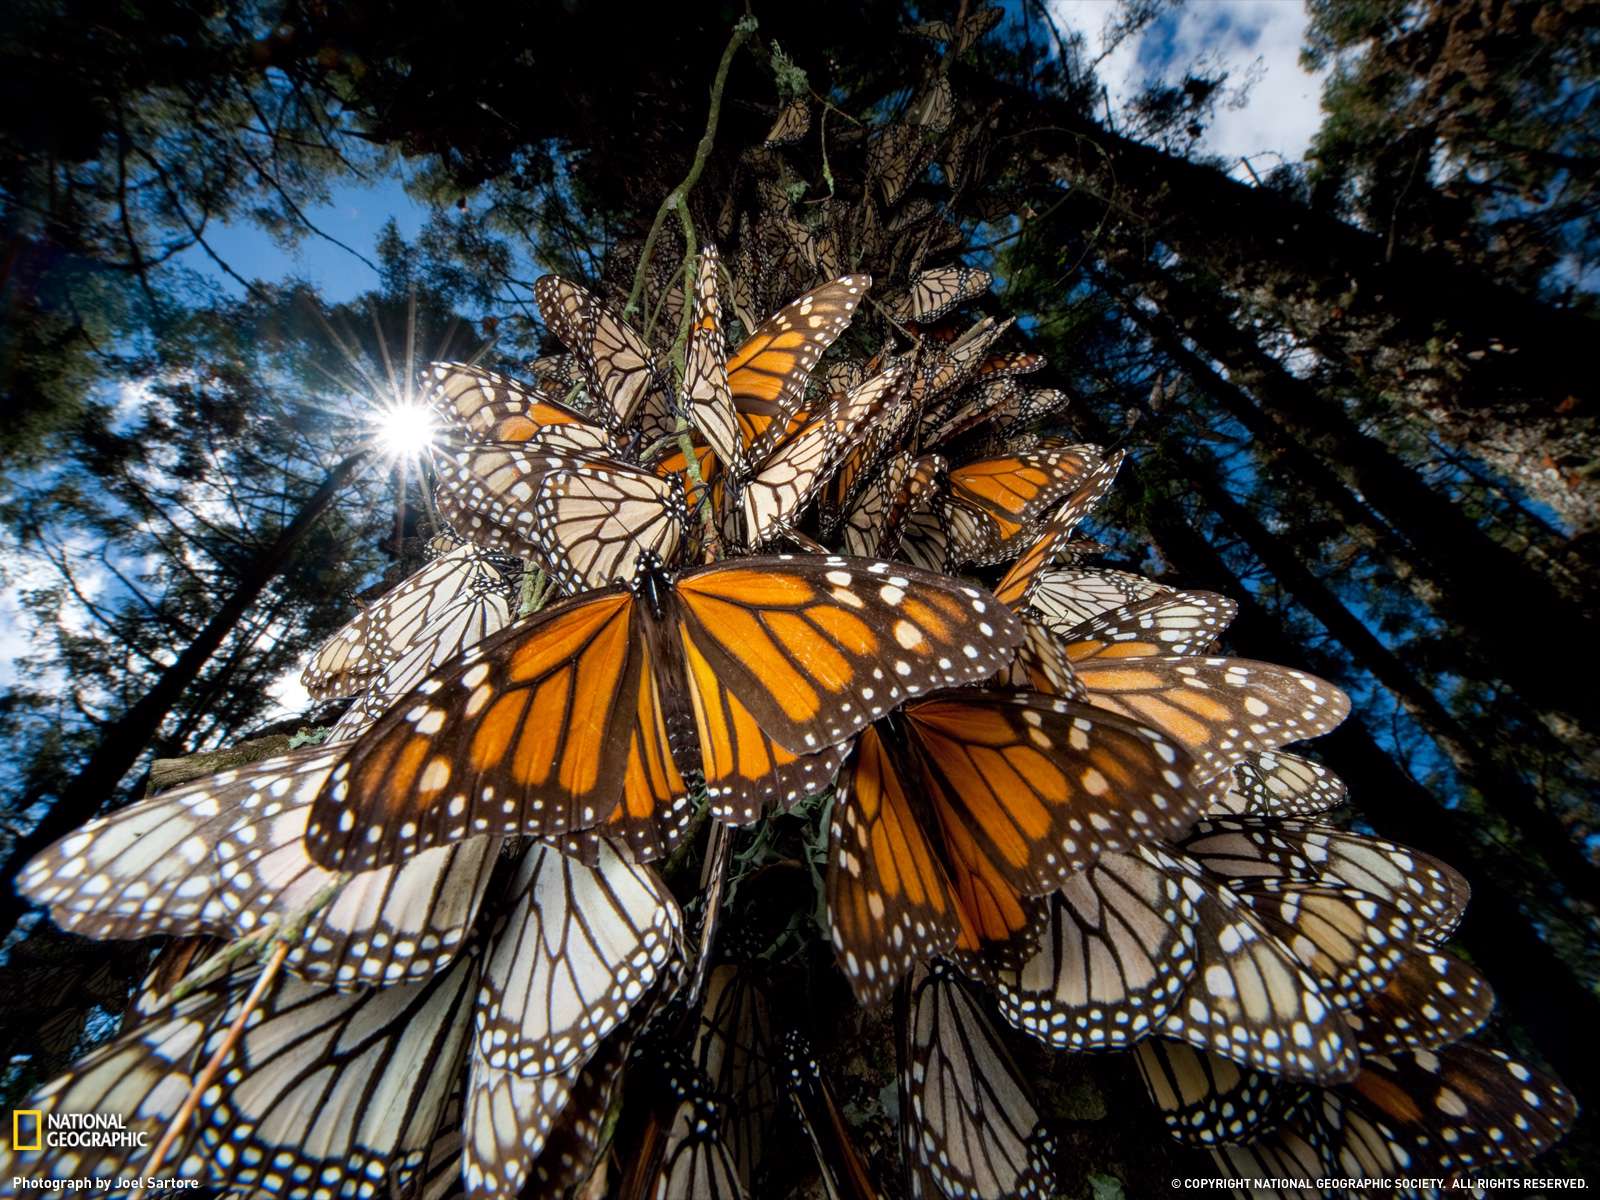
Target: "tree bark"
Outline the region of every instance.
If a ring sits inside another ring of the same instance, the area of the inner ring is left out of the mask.
[[[1419,412],[1450,442],[1469,447],[1584,533],[1600,529],[1600,391],[1588,352],[1600,331],[1596,322],[1490,280],[1442,254],[1387,247],[1384,240],[1268,188],[1246,186],[1209,165],[1178,157],[1110,131],[1065,101],[1033,96],[968,71],[963,83],[1001,99],[1012,115],[1009,134],[1050,180],[1093,198],[1104,215],[1147,245],[1157,245],[1213,275],[1229,292],[1278,317],[1303,341],[1365,381],[1369,388]]]
[[[0,871],[0,941],[8,934],[28,907],[12,886],[18,872],[34,854],[96,816],[155,737],[163,720],[267,585],[284,569],[295,549],[369,455],[365,450],[350,455],[331,469],[319,487],[272,542],[251,563],[232,592],[218,607],[214,616],[138,701],[104,729],[98,746],[83,767],[62,790],[38,825],[16,839]]]
[[[1267,421],[1284,435],[1272,443],[1297,442],[1348,481],[1375,510],[1408,541],[1414,556],[1439,580],[1437,609],[1450,620],[1469,629],[1496,674],[1513,685],[1532,706],[1567,711],[1590,727],[1600,729],[1600,694],[1573,671],[1551,669],[1547,656],[1529,653],[1524,642],[1508,633],[1531,625],[1556,644],[1581,646],[1593,640],[1594,622],[1523,555],[1496,542],[1449,498],[1435,490],[1310,385],[1292,375],[1246,331],[1237,327],[1195,293],[1166,276],[1146,287],[1165,317],[1156,317],[1132,304],[1126,310],[1192,378],[1254,432]],[[1180,334],[1190,338],[1230,372],[1227,381],[1181,344]],[[1296,463],[1313,481],[1332,485],[1328,470],[1309,465],[1302,456]],[[1337,486],[1322,489],[1339,504]],[[1240,391],[1253,395],[1260,405],[1251,404]]]

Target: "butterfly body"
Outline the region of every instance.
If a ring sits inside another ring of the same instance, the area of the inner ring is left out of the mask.
[[[712,813],[735,824],[753,820],[771,803],[792,803],[827,782],[843,754],[840,743],[900,703],[933,689],[977,681],[996,670],[1022,632],[1015,617],[982,591],[933,574],[879,561],[816,556],[748,558],[673,573],[646,553],[631,584],[590,592],[520,620],[429,675],[353,745],[315,800],[306,835],[313,859],[348,870],[381,864],[425,848],[497,829],[546,838],[606,826],[648,858],[664,853],[681,832],[693,762],[683,762],[691,713]]]

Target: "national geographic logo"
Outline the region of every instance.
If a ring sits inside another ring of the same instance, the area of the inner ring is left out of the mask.
[[[11,1149],[15,1152],[41,1151],[48,1149],[82,1149],[149,1148],[151,1134],[146,1130],[130,1130],[122,1114],[70,1113],[46,1113],[41,1110],[12,1110]]]

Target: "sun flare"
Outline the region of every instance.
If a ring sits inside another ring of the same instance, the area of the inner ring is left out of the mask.
[[[425,405],[403,404],[381,410],[375,415],[374,422],[378,442],[387,453],[395,457],[413,457],[426,451],[431,444],[436,431],[433,414]]]

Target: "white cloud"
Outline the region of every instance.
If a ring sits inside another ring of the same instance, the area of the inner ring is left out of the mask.
[[[1254,77],[1245,104],[1236,108],[1220,102],[1201,144],[1201,151],[1230,159],[1232,172],[1242,177],[1247,174],[1238,159],[1248,157],[1261,175],[1277,164],[1276,154],[1291,162],[1302,159],[1321,121],[1320,98],[1326,72],[1311,74],[1302,69],[1298,57],[1308,19],[1302,0],[1191,0],[1135,37],[1127,39],[1100,63],[1097,71],[1115,110],[1154,78],[1177,82],[1184,70],[1199,60],[1228,69],[1230,90]],[[1082,34],[1090,60],[1102,54],[1106,24],[1117,17],[1121,7],[1110,0],[1051,0],[1051,10],[1062,27]]]

